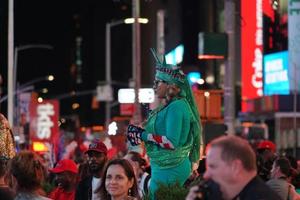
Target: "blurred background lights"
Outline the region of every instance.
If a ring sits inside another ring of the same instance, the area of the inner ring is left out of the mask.
[[[165,55],[166,63],[169,64],[175,65],[181,63],[183,59],[184,47],[183,45],[180,45],[178,46]]]
[[[215,79],[213,75],[208,75],[205,80],[208,84],[210,84],[214,83]]]
[[[197,83],[200,85],[204,84],[206,82],[204,80],[200,78],[200,79],[197,80]]]
[[[53,75],[49,75],[48,78],[49,81],[53,81],[54,80],[54,76]]]
[[[113,122],[110,123],[108,127],[108,135],[116,135],[118,129],[117,124],[117,123],[113,121]]]
[[[47,146],[44,144],[46,143],[40,142],[35,141],[34,143],[33,141],[33,150],[37,152],[47,152],[49,150]]]
[[[79,108],[80,106],[80,104],[78,103],[73,103],[72,105],[72,109],[75,110]]]
[[[38,97],[37,101],[40,103],[44,102],[43,101],[43,98],[42,97]]]
[[[189,74],[188,72],[187,78],[188,76],[188,80],[191,85],[199,82],[198,81],[200,78],[201,80],[201,74],[198,72],[190,72]]]
[[[207,97],[211,96],[210,95],[210,94],[207,90],[205,93],[204,91],[204,96]]]
[[[46,88],[44,88],[40,91],[44,94],[48,93],[48,89]]]

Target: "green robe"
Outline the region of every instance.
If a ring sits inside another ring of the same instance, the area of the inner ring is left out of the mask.
[[[147,121],[145,128],[146,131],[142,133],[142,139],[145,143],[147,153],[150,159],[151,171],[151,177],[150,190],[153,195],[158,187],[158,183],[168,184],[178,182],[182,185],[188,178],[191,172],[191,162],[189,156],[192,148],[193,138],[190,133],[191,123],[191,112],[189,112],[189,106],[187,102],[184,98],[176,99],[169,103],[167,106],[158,108],[151,113]],[[165,136],[173,144],[175,149],[165,149],[152,142],[147,141],[147,134],[150,134]]]

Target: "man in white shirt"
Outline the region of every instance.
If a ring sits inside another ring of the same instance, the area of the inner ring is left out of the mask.
[[[84,153],[88,155],[88,161],[89,171],[91,175],[81,180],[78,185],[76,192],[76,195],[75,200],[99,200],[100,198],[94,191],[100,186],[101,182],[101,177],[102,171],[107,161],[107,148],[104,143],[99,140],[95,140],[89,145],[89,149]]]

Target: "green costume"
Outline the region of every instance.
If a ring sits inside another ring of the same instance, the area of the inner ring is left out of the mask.
[[[157,189],[159,183],[163,183],[166,184],[178,182],[182,185],[191,174],[192,163],[198,163],[200,151],[201,137],[201,131],[200,120],[198,112],[192,92],[186,77],[183,73],[177,66],[169,65],[164,62],[160,62],[154,51],[153,53],[157,61],[156,72],[156,79],[164,81],[168,84],[175,84],[180,88],[180,92],[178,96],[174,98],[164,106],[162,105],[150,112],[149,116],[144,126],[145,130],[141,133],[141,138],[145,143],[147,154],[150,158],[151,172],[151,177],[150,190],[153,194]]]

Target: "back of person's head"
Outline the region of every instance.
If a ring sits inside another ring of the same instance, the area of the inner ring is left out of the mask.
[[[278,158],[274,161],[275,167],[279,167],[280,170],[282,174],[283,174],[287,177],[289,177],[291,174],[291,165],[289,161],[286,157],[280,157]]]
[[[28,191],[30,192],[35,190],[39,188],[44,180],[45,174],[45,167],[43,166],[41,158],[35,153],[30,151],[21,151],[11,160],[10,165],[10,173],[14,176],[17,181],[18,191]]]
[[[113,165],[118,165],[122,167],[124,169],[125,173],[125,174],[129,180],[133,180],[133,185],[130,192],[131,193],[130,196],[135,197],[139,197],[137,182],[135,175],[134,170],[132,166],[128,160],[124,159],[114,159],[110,161],[109,161],[104,170],[103,173],[100,187],[98,188],[96,192],[100,192],[100,199],[107,200],[105,199],[110,199],[109,196],[109,195],[105,187],[106,179],[107,172],[109,167]]]
[[[289,161],[291,166],[293,169],[297,169],[298,165],[297,163],[297,159],[291,155],[286,155],[286,157]]]
[[[142,156],[140,153],[134,151],[130,151],[124,156],[127,158],[128,158],[133,161],[137,162],[142,169],[144,169],[147,164],[147,162]]]
[[[235,159],[240,160],[243,166],[246,171],[250,171],[257,170],[256,165],[256,157],[255,153],[250,145],[246,140],[236,136],[229,135],[227,136],[222,136],[217,138],[211,142],[211,148],[220,148],[221,150],[221,159],[226,162],[229,163],[232,161],[237,160]]]

